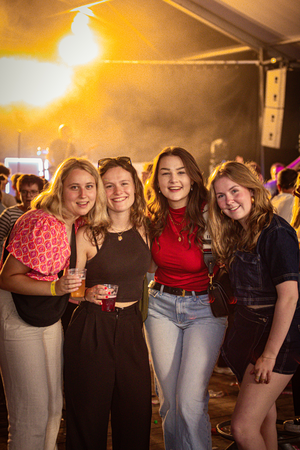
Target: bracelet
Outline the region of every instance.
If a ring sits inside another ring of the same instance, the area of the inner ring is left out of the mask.
[[[56,280],[52,282],[51,285],[51,295],[53,296],[57,296],[55,288]]]
[[[261,355],[263,358],[272,360],[276,360],[276,357],[272,358],[274,357],[266,357],[263,355]]]

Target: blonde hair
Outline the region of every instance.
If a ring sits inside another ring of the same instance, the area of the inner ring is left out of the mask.
[[[299,228],[300,224],[300,201],[299,197],[295,195],[295,198],[293,207],[292,218],[290,223],[293,228],[297,230]],[[295,190],[297,190],[299,188],[300,184],[300,173],[298,173],[297,179],[295,185]]]
[[[91,227],[100,222],[104,223],[108,222],[108,216],[106,206],[106,195],[102,181],[95,166],[88,160],[84,158],[78,158],[72,157],[63,161],[57,169],[48,188],[37,196],[32,203],[32,207],[36,209],[41,209],[54,216],[59,220],[63,222],[67,219],[69,214],[64,204],[63,197],[63,192],[64,182],[71,172],[76,169],[84,170],[93,176],[96,184],[96,199],[94,205],[85,217],[86,219],[86,223]]]
[[[228,266],[232,263],[234,256],[236,250],[253,251],[262,230],[269,225],[273,216],[273,207],[269,198],[268,192],[258,179],[256,174],[245,164],[234,161],[228,161],[218,166],[211,175],[208,181],[209,197],[209,204],[208,213],[209,217],[208,224],[208,228],[212,238],[212,248],[219,262]],[[223,214],[217,203],[214,187],[215,182],[224,176],[250,191],[253,198],[253,204],[247,222],[247,230],[245,230],[239,222],[231,219],[227,215]]]

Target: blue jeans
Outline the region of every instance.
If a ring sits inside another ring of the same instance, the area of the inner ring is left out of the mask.
[[[227,318],[215,318],[212,314],[207,295],[181,297],[150,289],[148,317],[145,323],[147,341],[151,354],[157,384],[166,450],[211,450],[211,428],[208,413],[208,403],[209,399],[208,388],[209,381],[220,350],[227,324]]]

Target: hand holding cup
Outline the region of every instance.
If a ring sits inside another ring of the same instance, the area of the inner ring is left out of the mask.
[[[91,288],[87,288],[85,295],[85,300],[102,306],[102,311],[110,312],[115,310],[115,303],[117,295],[118,289],[118,285],[106,284],[96,285]]]
[[[73,292],[71,292],[71,297],[74,298],[79,298],[84,297],[85,293],[85,285],[86,273],[86,269],[70,268],[68,268],[66,272],[67,276],[75,277],[81,281],[81,285]]]

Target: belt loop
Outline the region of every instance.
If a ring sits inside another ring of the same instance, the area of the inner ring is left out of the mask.
[[[164,289],[164,285],[161,285],[160,289],[160,293],[163,294]]]
[[[182,289],[182,295],[180,296],[185,297],[185,291],[186,293],[185,289]]]

